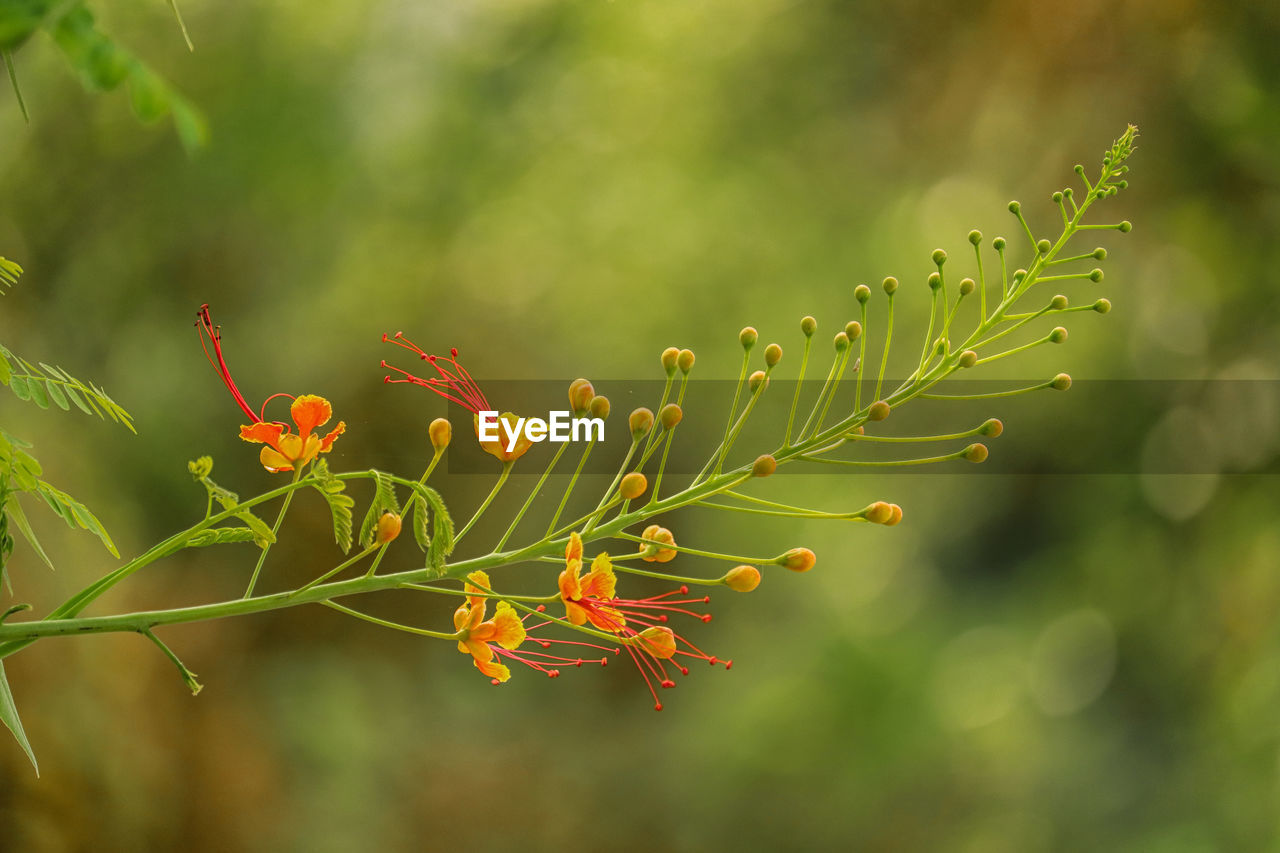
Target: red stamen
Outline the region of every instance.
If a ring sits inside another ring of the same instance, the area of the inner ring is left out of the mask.
[[[213,324],[208,309],[208,304],[204,304],[198,313],[197,327],[202,347],[207,359],[219,374],[225,385],[243,412],[254,423],[261,422],[265,419],[254,413],[232,379],[221,348],[221,334],[220,327]],[[205,342],[206,334],[216,356],[216,363]]]

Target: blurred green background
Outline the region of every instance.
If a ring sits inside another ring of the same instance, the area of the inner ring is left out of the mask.
[[[1078,379],[1276,379],[1280,303],[1273,262],[1280,221],[1280,5],[1174,0],[1059,4],[689,0],[398,2],[182,4],[197,50],[188,55],[165,3],[98,2],[102,27],[165,74],[211,121],[209,148],[188,158],[168,126],[140,127],[122,94],[88,95],[43,35],[15,55],[32,123],[0,92],[0,252],[28,269],[0,306],[0,334],[12,349],[100,382],[137,417],[138,433],[2,398],[5,429],[34,441],[50,479],[95,508],[127,556],[200,517],[204,496],[183,465],[211,452],[219,482],[248,495],[272,482],[235,434],[241,417],[204,361],[191,325],[200,303],[212,303],[245,394],[321,392],[350,426],[330,464],[420,472],[436,400],[382,383],[380,333],[400,329],[435,351],[459,346],[477,377],[611,379],[658,378],[657,352],[672,344],[695,349],[704,378],[737,373],[737,329],[749,323],[796,355],[800,315],[817,315],[825,336],[855,315],[852,286],[900,276],[902,317],[922,309],[932,248],[965,257],[969,228],[1017,236],[1004,203],[1017,196],[1040,231],[1055,224],[1049,196],[1132,122],[1143,128],[1130,189],[1102,207],[1102,220],[1133,220],[1132,235],[1102,234],[1111,254],[1103,284],[1072,283],[1072,299],[1112,298],[1110,315],[1072,314],[1070,344],[1028,357],[1004,375],[1039,379],[1065,369]],[[1280,833],[1280,494],[1266,468],[1278,452],[1275,396],[1203,393],[1172,398],[1145,446],[1193,453],[1207,472],[1196,476],[1086,475],[780,477],[775,497],[846,509],[883,497],[905,506],[900,527],[751,522],[691,510],[671,521],[681,543],[760,554],[808,544],[820,557],[812,574],[771,573],[752,595],[713,594],[716,620],[692,633],[734,670],[694,671],[655,714],[634,670],[576,670],[553,682],[525,671],[495,690],[450,645],[390,633],[317,607],[168,630],[163,634],[207,686],[191,699],[167,661],[136,635],[45,640],[5,663],[43,774],[37,781],[14,743],[0,744],[0,848],[25,851],[676,850],[734,849],[1231,851],[1274,849]],[[102,613],[236,597],[251,567],[251,545],[158,563],[95,606]],[[21,543],[10,566],[15,595],[43,613],[112,566],[95,541],[27,503],[59,571],[51,574]],[[336,560],[322,503],[303,496],[264,577],[269,586],[302,581]],[[997,454],[1066,446],[1071,395],[1053,395],[1012,422]],[[426,626],[448,626],[446,603],[391,595],[366,606]],[[492,480],[456,475],[436,483],[464,519]],[[1123,407],[1085,413],[1118,436],[1136,428]],[[406,569],[422,559],[407,541],[386,562]],[[668,567],[688,574],[722,570],[684,557]],[[500,506],[509,513],[530,483],[516,480]]]

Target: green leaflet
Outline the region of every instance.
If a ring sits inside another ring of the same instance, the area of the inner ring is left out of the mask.
[[[412,487],[414,492],[405,511],[412,513],[411,524],[415,539],[421,549],[427,552],[429,566],[437,570],[443,568],[447,556],[452,552],[455,534],[455,528],[443,499],[437,491],[421,483],[414,483]],[[427,510],[429,506],[432,523],[432,534],[427,536]]]
[[[20,265],[1,256],[0,257],[0,293],[3,293],[3,286],[10,286],[14,284],[22,273],[23,269]]]
[[[376,533],[377,522],[383,513],[388,511],[399,514],[400,508],[395,495],[394,485],[389,476],[381,472],[374,472],[376,485],[375,494],[362,523],[359,538],[362,545],[367,547],[373,544]]]
[[[203,530],[188,539],[186,543],[186,547],[205,547],[217,544],[223,544],[252,541],[257,541],[259,533],[250,527],[221,527]]]
[[[15,493],[10,493],[5,503],[5,509],[9,517],[13,519],[19,530],[40,559],[53,571],[54,567],[50,559],[40,544],[23,511]]]
[[[33,402],[42,408],[49,408],[51,402],[63,410],[69,410],[71,403],[87,414],[93,414],[104,420],[108,419],[121,424],[136,434],[131,415],[111,398],[98,386],[75,378],[59,367],[42,362],[33,364],[0,344],[0,381],[6,382],[19,399]]]
[[[45,481],[39,480],[37,484],[37,491],[45,500],[47,504],[73,528],[79,527],[95,534],[112,555],[119,559],[119,553],[109,535],[101,523],[88,508],[78,501]]]
[[[21,723],[6,676],[2,661],[0,661],[0,718],[13,734],[31,762],[38,777],[39,773],[38,764]]]
[[[188,469],[194,479],[205,487],[209,496],[225,510],[235,510],[239,504],[239,498],[237,494],[217,484],[209,478],[213,465],[213,459],[207,455],[188,462]],[[252,539],[260,548],[265,549],[276,540],[269,525],[247,509],[236,513],[235,517],[244,523],[253,534]],[[215,543],[199,543],[189,540],[187,544],[197,546]],[[247,541],[238,539],[229,541]]]
[[[312,484],[325,499],[330,508],[336,542],[344,554],[349,552],[354,540],[353,531],[353,508],[356,501],[344,493],[345,483],[333,477],[325,460],[319,460],[313,467],[311,475],[317,481]]]

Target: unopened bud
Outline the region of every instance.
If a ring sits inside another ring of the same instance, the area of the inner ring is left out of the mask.
[[[1050,310],[1063,310],[1068,307],[1069,301],[1067,296],[1060,294],[1053,297],[1050,302]]]
[[[996,237],[992,243],[993,248],[999,252],[1004,250],[1008,242],[1002,237]]]
[[[1102,247],[1098,247],[1092,252],[1092,257],[1097,260],[1105,260],[1107,256],[1107,250]]]
[[[638,439],[649,433],[653,426],[655,417],[653,412],[647,408],[641,407],[633,411],[629,417],[629,426],[633,439]]]
[[[661,361],[664,370],[668,376],[673,375],[677,367],[680,349],[673,347],[669,347],[662,352]]]
[[[1037,252],[1042,255],[1047,254],[1053,244],[1047,239],[1042,239],[1036,243]]]
[[[763,454],[756,459],[752,467],[752,475],[755,477],[766,477],[771,475],[776,471],[777,465],[776,459],[771,455],[767,454]]]
[[[758,370],[752,373],[748,379],[749,390],[753,393],[766,387],[768,383],[768,376],[764,371]]]
[[[862,335],[862,327],[860,322],[856,321],[851,321],[846,324],[844,332],[850,341],[855,341]]]
[[[776,343],[772,343],[766,348],[764,356],[767,367],[772,368],[781,360],[783,353],[781,346]]]
[[[781,556],[778,560],[778,564],[792,571],[800,573],[808,571],[816,564],[816,556],[813,551],[807,548],[793,548]]]
[[[445,418],[436,418],[430,424],[428,430],[430,440],[433,447],[436,451],[442,451],[450,445],[452,431],[450,422]]]
[[[570,385],[568,395],[572,410],[575,415],[584,415],[588,410],[592,399],[595,395],[592,383],[583,377],[573,381]]]
[[[943,250],[939,248],[932,253],[932,260],[935,265],[942,266],[947,261],[947,253]]]
[[[632,500],[639,497],[644,494],[647,489],[647,479],[644,474],[637,472],[631,472],[624,476],[620,484],[619,491],[622,498],[626,500]]]
[[[591,399],[589,413],[592,417],[606,420],[610,413],[610,403],[607,397],[599,395]]]
[[[895,504],[890,505],[892,512],[890,518],[884,522],[884,526],[894,526],[901,522],[903,515],[903,510],[899,505]]]
[[[929,274],[927,282],[931,290],[938,290],[942,285],[942,277],[936,272]]]
[[[1051,387],[1056,390],[1064,391],[1070,388],[1072,381],[1070,376],[1065,373],[1060,373],[1052,380]]]
[[[695,354],[690,350],[684,349],[680,351],[677,362],[679,368],[683,374],[687,375],[691,370],[695,361]]]
[[[995,418],[991,418],[984,422],[979,430],[979,434],[991,437],[997,437],[1001,435],[1003,431],[1003,424],[1001,420]]]
[[[1060,326],[1053,329],[1046,338],[1052,343],[1061,343],[1067,340],[1068,332],[1066,328]]]
[[[855,287],[854,294],[856,300],[860,303],[866,304],[870,297],[870,288],[864,284],[860,284]]]
[[[1052,194],[1051,198],[1054,203],[1059,203],[1063,201],[1064,196],[1062,191],[1056,191]]]
[[[1093,310],[1101,314],[1106,314],[1111,310],[1112,304],[1107,298],[1100,298],[1093,304]]]
[[[758,331],[753,327],[748,326],[742,329],[739,336],[740,343],[745,350],[749,350],[754,346],[758,339]]]
[[[1101,281],[1104,276],[1103,270],[1099,268],[1095,268],[1090,272],[1088,277],[1090,281],[1095,283]]]
[[[664,429],[668,431],[672,430],[681,422],[683,415],[682,409],[677,403],[668,403],[660,410],[659,417],[659,421]]]
[[[400,515],[388,510],[379,517],[375,530],[375,544],[380,545],[387,543],[397,538],[401,530],[402,522]]]
[[[805,316],[801,321],[800,327],[802,332],[806,337],[810,337],[815,333],[817,326],[817,322],[815,318],[811,316]]]
[[[849,336],[842,330],[835,335],[833,341],[836,352],[842,352],[848,348],[850,344]]]
[[[884,279],[882,283],[883,290],[886,294],[891,295],[895,292],[898,287],[898,281],[895,277],[889,276]]]
[[[1132,229],[1132,224],[1128,221],[1123,221],[1116,227],[1122,233],[1129,233]]]
[[[959,289],[961,296],[966,296],[972,293],[976,286],[974,280],[970,278],[965,278],[960,282]]]
[[[1020,210],[1020,203],[1015,200],[1008,203],[1008,208],[1011,213],[1017,214]]]
[[[747,565],[739,565],[727,573],[721,581],[726,585],[737,592],[749,592],[758,587],[761,581],[761,572],[753,566]]]
[[[975,443],[968,446],[963,453],[963,458],[974,463],[980,463],[986,460],[988,456],[988,449],[983,443]]]
[[[872,421],[881,421],[887,418],[890,413],[890,405],[886,402],[882,400],[874,403],[869,407],[868,415],[868,419]]]
[[[673,559],[678,552],[673,548],[666,548],[652,542],[642,542],[639,549],[642,555],[642,559],[647,562],[657,562],[666,563]],[[641,535],[644,540],[651,540],[668,545],[675,545],[674,537],[669,529],[654,524],[648,526]]]
[[[977,363],[977,353],[972,350],[967,350],[962,352],[958,360],[958,365],[962,368],[971,368]]]
[[[883,501],[877,501],[869,506],[865,514],[866,520],[872,523],[879,524],[884,524],[891,516],[891,504]]]
[[[643,650],[654,658],[663,659],[670,659],[676,654],[676,642],[674,633],[671,629],[664,626],[651,626],[635,635],[635,641]]]
[[[981,232],[975,229],[970,231],[968,235],[968,239],[971,244],[975,246],[979,245],[982,240],[982,236]]]

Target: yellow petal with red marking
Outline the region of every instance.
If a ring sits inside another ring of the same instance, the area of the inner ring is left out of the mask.
[[[622,631],[626,624],[626,620],[623,614],[614,608],[597,606],[588,611],[588,617],[592,625],[602,630],[617,633]]]
[[[491,640],[509,651],[516,648],[527,638],[524,624],[512,606],[503,600],[498,603],[492,623],[495,629]]]
[[[583,554],[583,544],[580,535],[575,531],[571,533],[570,537],[566,546],[565,557],[567,562],[581,561]]]
[[[591,597],[603,600],[611,599],[615,596],[616,580],[610,559],[606,553],[602,553],[593,560],[592,568],[582,585],[580,598]]]

